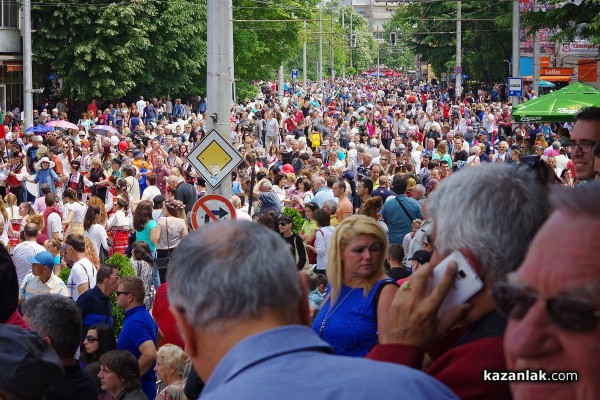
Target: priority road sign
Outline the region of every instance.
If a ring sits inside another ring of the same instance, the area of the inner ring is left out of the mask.
[[[190,153],[187,158],[190,163],[213,189],[217,188],[243,160],[239,152],[232,146],[233,145],[213,128],[207,135]]]
[[[196,231],[200,225],[224,221],[234,219],[236,218],[236,212],[234,207],[230,201],[223,196],[212,194],[208,194],[197,200],[192,209],[191,216],[191,222],[192,226]]]

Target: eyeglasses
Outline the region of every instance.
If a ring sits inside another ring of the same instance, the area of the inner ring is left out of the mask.
[[[598,141],[587,140],[585,140],[579,143],[574,142],[570,142],[566,144],[566,148],[567,146],[572,153],[576,147],[578,150],[582,153],[589,153],[597,142]]]
[[[553,323],[562,329],[573,332],[589,332],[596,329],[597,323],[600,318],[600,312],[591,304],[583,300],[567,295],[561,295],[554,297],[545,297],[537,293],[526,287],[514,285],[506,282],[498,282],[492,290],[491,294],[496,304],[497,309],[509,318],[517,320],[523,319],[531,307],[537,300],[541,300],[545,302],[546,310]]]
[[[95,343],[94,342],[99,340],[99,339],[94,337],[90,335],[87,335],[89,336],[85,336],[87,337],[85,338],[87,342],[91,344],[91,343]]]
[[[131,294],[130,292],[118,291],[116,291],[116,295],[117,297],[121,295],[121,294],[125,294],[126,295]]]

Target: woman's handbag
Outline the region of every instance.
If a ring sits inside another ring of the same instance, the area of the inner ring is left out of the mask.
[[[307,248],[305,250],[307,255],[308,263],[311,264],[316,264],[317,262],[317,253]],[[314,247],[315,239],[308,241],[306,244]]]

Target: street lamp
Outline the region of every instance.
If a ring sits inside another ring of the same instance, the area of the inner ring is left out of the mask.
[[[508,75],[510,76],[512,71],[512,63],[508,60],[503,60],[503,61],[508,63],[509,65]]]

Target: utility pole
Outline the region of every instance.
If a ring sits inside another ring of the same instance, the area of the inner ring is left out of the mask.
[[[303,24],[304,32],[303,53],[303,85],[304,93],[306,93],[307,85],[307,43],[306,39],[307,33],[307,24],[305,19]]]
[[[330,31],[330,77],[332,84],[335,78],[334,59],[334,50],[333,35],[333,31],[334,17],[333,19],[334,11],[334,7],[333,2],[330,2],[331,6]]]
[[[33,101],[32,66],[32,49],[31,26],[31,0],[24,0],[23,3],[23,82],[25,125],[23,131],[33,126]]]
[[[461,97],[462,91],[462,29],[462,4],[461,0],[457,0],[457,9],[456,32],[456,58],[455,79],[455,97],[458,101]]]
[[[323,19],[322,11],[323,5],[320,1],[319,6],[319,10],[320,14],[319,19],[319,59],[318,74],[318,78],[319,86],[322,87],[323,85],[323,67],[322,69],[323,61],[323,27],[322,23]]]
[[[533,89],[536,95],[539,95],[540,67],[540,43],[538,30],[534,33],[533,40]],[[533,7],[533,11],[535,12],[539,11],[539,7],[538,0],[534,0]]]
[[[344,61],[342,65],[342,78],[345,79],[345,61],[346,63],[345,54],[345,46],[342,46],[342,58]],[[342,29],[345,33],[345,7],[342,7]]]
[[[284,94],[284,68],[283,63],[282,63],[279,68],[279,75],[278,94],[278,98],[280,102],[280,104],[283,100]]]
[[[350,18],[350,38],[352,38],[353,32],[353,14],[351,11]],[[350,50],[350,67],[353,68],[353,47],[351,47]]]
[[[380,78],[380,51],[379,32],[379,26],[377,26],[376,29],[377,38],[376,42],[377,46],[377,85],[379,88]]]
[[[519,0],[513,0],[512,31],[512,77],[520,77],[520,19]],[[512,105],[515,106],[519,104],[519,98],[513,95],[512,100]]]
[[[230,119],[230,110],[232,105],[233,73],[232,55],[233,49],[233,22],[231,18],[232,0],[208,0],[207,7],[207,100],[208,130],[215,129],[228,141],[231,132]],[[207,193],[218,194],[231,199],[231,178],[227,177],[220,186],[214,189],[207,185]]]

